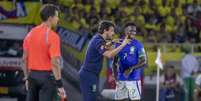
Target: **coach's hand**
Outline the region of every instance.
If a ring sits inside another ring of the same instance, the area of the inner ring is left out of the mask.
[[[111,50],[112,48],[112,41],[108,41],[108,43],[107,41],[104,48],[107,50]]]
[[[127,34],[125,38],[122,43],[124,45],[125,45],[129,43],[130,39],[128,39],[128,35]]]
[[[59,88],[58,89],[58,95],[62,98],[67,98],[65,91],[63,87]]]

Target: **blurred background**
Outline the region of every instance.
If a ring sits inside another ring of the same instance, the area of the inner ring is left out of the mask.
[[[135,22],[137,26],[137,32],[136,39],[140,40],[144,44],[148,59],[148,65],[144,69],[144,73],[142,73],[143,87],[143,97],[142,101],[155,101],[156,91],[156,73],[157,67],[155,63],[157,49],[160,48],[162,53],[162,61],[164,65],[164,69],[161,69],[160,78],[160,97],[165,98],[165,101],[201,101],[199,100],[201,93],[201,82],[197,78],[200,74],[201,60],[201,0],[0,0],[0,101],[24,101],[26,94],[24,87],[23,74],[21,67],[22,47],[22,43],[25,36],[29,31],[33,27],[40,23],[39,9],[43,4],[50,3],[57,5],[60,9],[60,19],[59,24],[54,30],[59,33],[62,43],[62,56],[63,60],[62,73],[64,85],[68,96],[68,101],[81,101],[81,95],[79,85],[79,79],[78,72],[83,61],[85,54],[88,42],[97,31],[97,23],[101,20],[111,20],[116,24],[115,35],[116,38],[122,34],[122,28],[125,23],[129,21]],[[100,101],[112,101],[113,95],[107,94],[110,90],[114,90],[115,86],[115,82],[111,78],[111,60],[105,59],[103,68],[100,76],[99,91],[100,93],[98,97]],[[177,83],[177,85],[170,88],[166,86],[172,83]],[[173,78],[173,82],[170,80],[167,78]],[[194,92],[195,90],[199,92]]]

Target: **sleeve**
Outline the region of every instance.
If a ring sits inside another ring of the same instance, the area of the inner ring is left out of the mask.
[[[104,45],[104,43],[105,45],[104,40],[97,40],[95,43],[95,47],[97,51],[101,54],[103,54],[106,50]]]
[[[139,55],[139,59],[141,57],[145,57],[146,60],[146,53],[144,48],[142,44],[140,42],[138,45],[138,49],[137,50]]]
[[[59,56],[60,58],[61,54],[60,41],[60,40],[59,36],[55,33],[51,33],[49,37],[49,53],[51,58],[54,57],[55,57]]]
[[[24,41],[23,42],[23,51],[27,51],[28,49],[28,37],[25,37]]]

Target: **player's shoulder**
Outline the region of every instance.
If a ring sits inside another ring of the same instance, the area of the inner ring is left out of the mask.
[[[135,39],[134,42],[137,46],[142,47],[143,47],[143,43],[138,40]]]
[[[133,39],[136,43],[141,44],[143,43],[139,41],[140,40],[134,39]]]

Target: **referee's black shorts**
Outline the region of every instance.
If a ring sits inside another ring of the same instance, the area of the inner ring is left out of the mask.
[[[56,86],[54,76],[52,72],[44,71],[31,71],[28,77],[28,93],[26,99],[26,101],[54,101],[57,93],[56,88]]]

